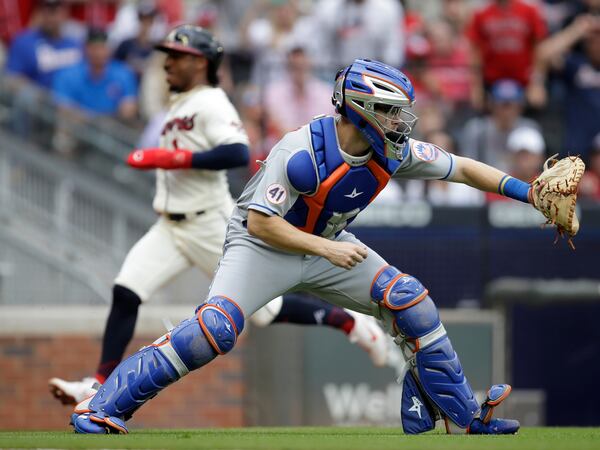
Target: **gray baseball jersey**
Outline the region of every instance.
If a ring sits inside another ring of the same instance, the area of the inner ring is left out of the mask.
[[[296,152],[310,149],[315,157],[309,125],[286,135],[272,150],[259,172],[250,180],[238,201],[230,220],[222,259],[210,289],[209,296],[222,295],[236,300],[247,317],[272,299],[287,292],[296,291],[307,291],[340,306],[364,313],[370,313],[370,286],[377,272],[387,264],[375,251],[368,249],[368,258],[350,270],[337,267],[322,257],[296,254],[274,248],[247,232],[246,225],[249,209],[268,215],[284,217],[303,194],[288,179],[288,163]],[[429,179],[452,179],[455,167],[455,157],[431,144],[410,139],[407,155],[393,172],[394,177]],[[336,226],[326,227],[320,235],[326,238],[362,244],[350,233]],[[346,154],[338,148],[347,166],[362,167],[369,164],[371,154],[358,158]],[[356,188],[344,196],[352,199],[360,195]],[[346,221],[336,223],[344,227]]]

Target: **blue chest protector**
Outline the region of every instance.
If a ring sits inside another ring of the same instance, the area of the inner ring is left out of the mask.
[[[339,233],[367,206],[385,186],[401,162],[384,158],[373,152],[372,158],[362,166],[354,167],[345,162],[338,146],[334,118],[325,116],[310,123],[311,149],[303,149],[294,153],[287,162],[286,171],[288,179],[293,188],[300,192],[300,196],[284,217],[288,222],[306,232],[327,237]]]

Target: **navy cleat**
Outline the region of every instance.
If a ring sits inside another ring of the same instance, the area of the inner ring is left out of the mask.
[[[494,408],[498,406],[501,402],[507,398],[511,392],[511,386],[507,384],[498,384],[491,387],[488,391],[487,396],[481,407],[480,417],[473,420],[468,429],[468,434],[485,434],[489,435],[514,434],[519,430],[520,424],[517,420],[507,419],[492,419]]]
[[[88,413],[90,412],[81,414],[73,413],[71,419],[71,424],[73,425],[75,433],[88,434],[127,434],[128,430],[123,420],[113,416],[109,416],[103,413]]]
[[[491,419],[488,423],[484,423],[481,419],[474,419],[467,430],[468,434],[481,435],[493,435],[516,434],[520,428],[520,424],[517,420],[497,418],[499,419]]]

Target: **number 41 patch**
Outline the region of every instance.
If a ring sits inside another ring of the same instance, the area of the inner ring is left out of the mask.
[[[270,203],[275,204],[281,204],[286,200],[287,196],[287,191],[285,187],[277,183],[275,183],[268,186],[266,190],[266,198]]]

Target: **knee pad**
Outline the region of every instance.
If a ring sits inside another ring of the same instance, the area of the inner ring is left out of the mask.
[[[393,335],[400,335],[404,340],[406,345],[410,346],[413,353],[436,338],[444,335],[445,331],[441,323],[437,309],[428,294],[428,290],[423,286],[419,280],[410,275],[402,273],[393,266],[386,266],[376,275],[371,288],[371,297],[381,308],[389,312],[386,316],[391,318],[391,331]]]
[[[413,374],[423,392],[438,409],[461,428],[466,428],[480,410],[472,390],[463,372],[462,367],[439,318],[438,311],[427,290],[416,278],[403,273],[391,266],[386,266],[376,275],[371,288],[371,297],[386,314],[381,314],[385,318],[389,318],[392,322],[391,327],[405,355],[413,369]]]
[[[196,312],[199,323],[206,337],[213,348],[219,354],[224,354],[230,351],[234,346],[237,340],[237,336],[243,331],[244,325],[244,316],[240,307],[232,300],[223,296],[216,296],[211,298],[206,302],[198,307]]]

